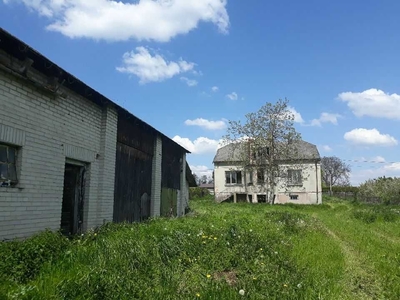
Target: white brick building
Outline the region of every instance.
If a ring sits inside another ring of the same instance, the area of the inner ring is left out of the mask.
[[[78,233],[110,221],[139,221],[150,216],[160,216],[162,187],[177,191],[175,214],[183,215],[188,196],[186,166],[186,150],[155,129],[106,98],[5,31],[0,28],[0,240],[29,236],[45,229],[57,230],[62,229],[66,233]],[[173,175],[177,183],[170,187],[163,180],[163,157],[167,154],[174,158]],[[149,175],[142,180],[135,175],[136,165],[141,166]],[[123,151],[128,151],[135,160],[127,161]],[[171,153],[163,153],[163,144],[168,144]],[[133,129],[137,134],[131,136],[128,127]],[[138,192],[140,185],[149,187]],[[124,170],[125,164],[132,167]],[[127,193],[128,198],[120,198]],[[121,211],[125,211],[126,215],[120,215]]]

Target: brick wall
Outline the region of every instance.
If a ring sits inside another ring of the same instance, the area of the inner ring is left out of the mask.
[[[117,126],[117,113],[113,107],[102,108],[65,88],[60,89],[67,94],[67,98],[53,97],[22,79],[20,79],[0,69],[0,142],[18,146],[18,176],[19,182],[16,187],[0,187],[0,240],[18,237],[26,237],[47,228],[57,231],[60,227],[65,162],[67,158],[89,163],[84,214],[84,228],[101,225],[103,220],[111,221],[113,204],[116,136]],[[35,78],[44,80],[40,74],[34,73]],[[0,56],[3,61],[8,57],[0,52]]]

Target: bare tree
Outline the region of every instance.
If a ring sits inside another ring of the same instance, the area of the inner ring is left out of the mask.
[[[351,170],[350,165],[346,164],[346,163],[338,157],[332,156],[330,157],[324,157],[321,159],[322,179],[325,185],[330,187],[330,194],[332,194],[332,186],[341,186],[350,185],[349,176]]]
[[[265,192],[268,197],[268,201],[273,204],[275,200],[275,192],[278,185],[284,184],[288,180],[280,180],[280,178],[285,177],[288,172],[282,169],[283,162],[291,163],[298,162],[298,150],[297,145],[301,140],[301,136],[294,127],[294,115],[288,105],[289,101],[280,99],[275,103],[267,103],[256,112],[245,115],[245,122],[237,121],[229,121],[227,134],[224,138],[224,145],[232,145],[230,154],[231,160],[241,165],[241,168],[252,177],[256,173],[257,187],[261,192]]]

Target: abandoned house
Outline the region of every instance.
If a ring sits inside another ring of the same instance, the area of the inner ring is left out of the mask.
[[[218,149],[213,161],[214,165],[214,180],[215,198],[217,202],[225,201],[259,203],[272,203],[271,195],[276,195],[273,203],[278,204],[288,203],[309,204],[322,204],[321,173],[320,155],[316,146],[304,141],[299,141],[295,147],[297,149],[296,156],[288,160],[279,160],[278,165],[279,171],[281,175],[276,180],[275,190],[271,192],[271,188],[268,182],[268,168],[262,165],[251,166],[245,167],[241,160],[241,146],[237,146],[230,144]]]
[[[134,222],[157,216],[182,216],[188,205],[188,188],[196,184],[186,161],[188,151],[146,123],[91,88],[4,30],[0,29],[0,240],[27,237],[44,229],[59,230],[66,234],[77,234],[110,221],[119,222]]]

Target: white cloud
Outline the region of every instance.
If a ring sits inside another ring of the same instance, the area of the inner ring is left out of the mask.
[[[375,89],[370,89],[364,91],[360,93],[349,92],[345,92],[338,95],[338,98],[347,104],[354,114],[359,117],[366,116],[400,120],[400,95],[396,94],[388,94],[381,90]]]
[[[322,145],[321,148],[324,152],[331,152],[333,149],[328,145]]]
[[[386,162],[385,158],[384,158],[381,156],[375,156],[377,157],[373,157],[371,160],[371,161],[379,163],[382,163]]]
[[[310,125],[313,126],[321,126],[323,122],[324,123],[331,123],[335,125],[337,125],[338,121],[338,118],[342,117],[340,116],[342,115],[323,112],[321,114],[319,119],[314,119],[312,120]]]
[[[220,141],[211,139],[204,137],[200,137],[193,141],[189,140],[191,139],[181,137],[177,135],[177,136],[173,137],[173,140],[189,151],[194,154],[200,154],[213,153],[215,154],[218,148]]]
[[[294,116],[294,122],[299,123],[304,123],[304,121],[300,113],[296,111],[294,107],[290,107],[289,105],[288,109]]]
[[[212,92],[216,92],[220,89],[216,86],[214,86],[211,88]]]
[[[109,41],[125,41],[130,39],[145,40],[152,40],[160,42],[166,42],[178,35],[185,34],[198,27],[199,22],[207,22],[215,24],[221,33],[227,33],[229,26],[229,18],[226,8],[228,0],[159,0],[155,1],[147,0],[126,1],[100,0],[8,0],[4,3],[13,2],[21,2],[39,14],[48,18],[51,23],[47,26],[48,30],[59,32],[71,38],[82,38],[103,39]]]
[[[230,99],[231,100],[237,100],[238,98],[238,94],[236,92],[232,92],[232,93],[226,95],[226,97]]]
[[[352,185],[358,185],[365,182],[366,180],[371,179],[372,179],[384,176],[389,177],[400,177],[400,162],[395,162],[397,163],[391,163],[381,167],[375,168],[364,169],[351,172],[350,176],[350,180]]]
[[[199,83],[195,80],[192,80],[186,77],[181,77],[180,80],[184,82],[190,87],[196,86]]]
[[[193,69],[195,65],[194,63],[185,61],[181,59],[175,62],[173,61],[167,61],[159,54],[152,55],[149,50],[143,47],[137,47],[136,51],[126,52],[123,56],[123,67],[116,67],[117,71],[124,73],[133,74],[139,77],[141,84],[152,82],[160,82],[166,79],[168,79],[179,74],[187,72]]]
[[[226,127],[226,120],[212,121],[206,119],[200,118],[196,118],[198,119],[191,120],[187,120],[185,121],[185,125],[192,126],[197,126],[210,130],[218,130],[225,129]]]
[[[381,134],[378,130],[374,128],[375,129],[356,128],[344,134],[344,139],[356,145],[373,146],[394,146],[398,144],[398,141],[393,137],[388,134]]]
[[[206,175],[208,178],[212,178],[212,174],[213,170],[212,169],[207,167],[207,166],[200,165],[196,166],[190,165],[190,169],[192,170],[192,173],[194,173],[198,176],[200,177],[204,175]]]

